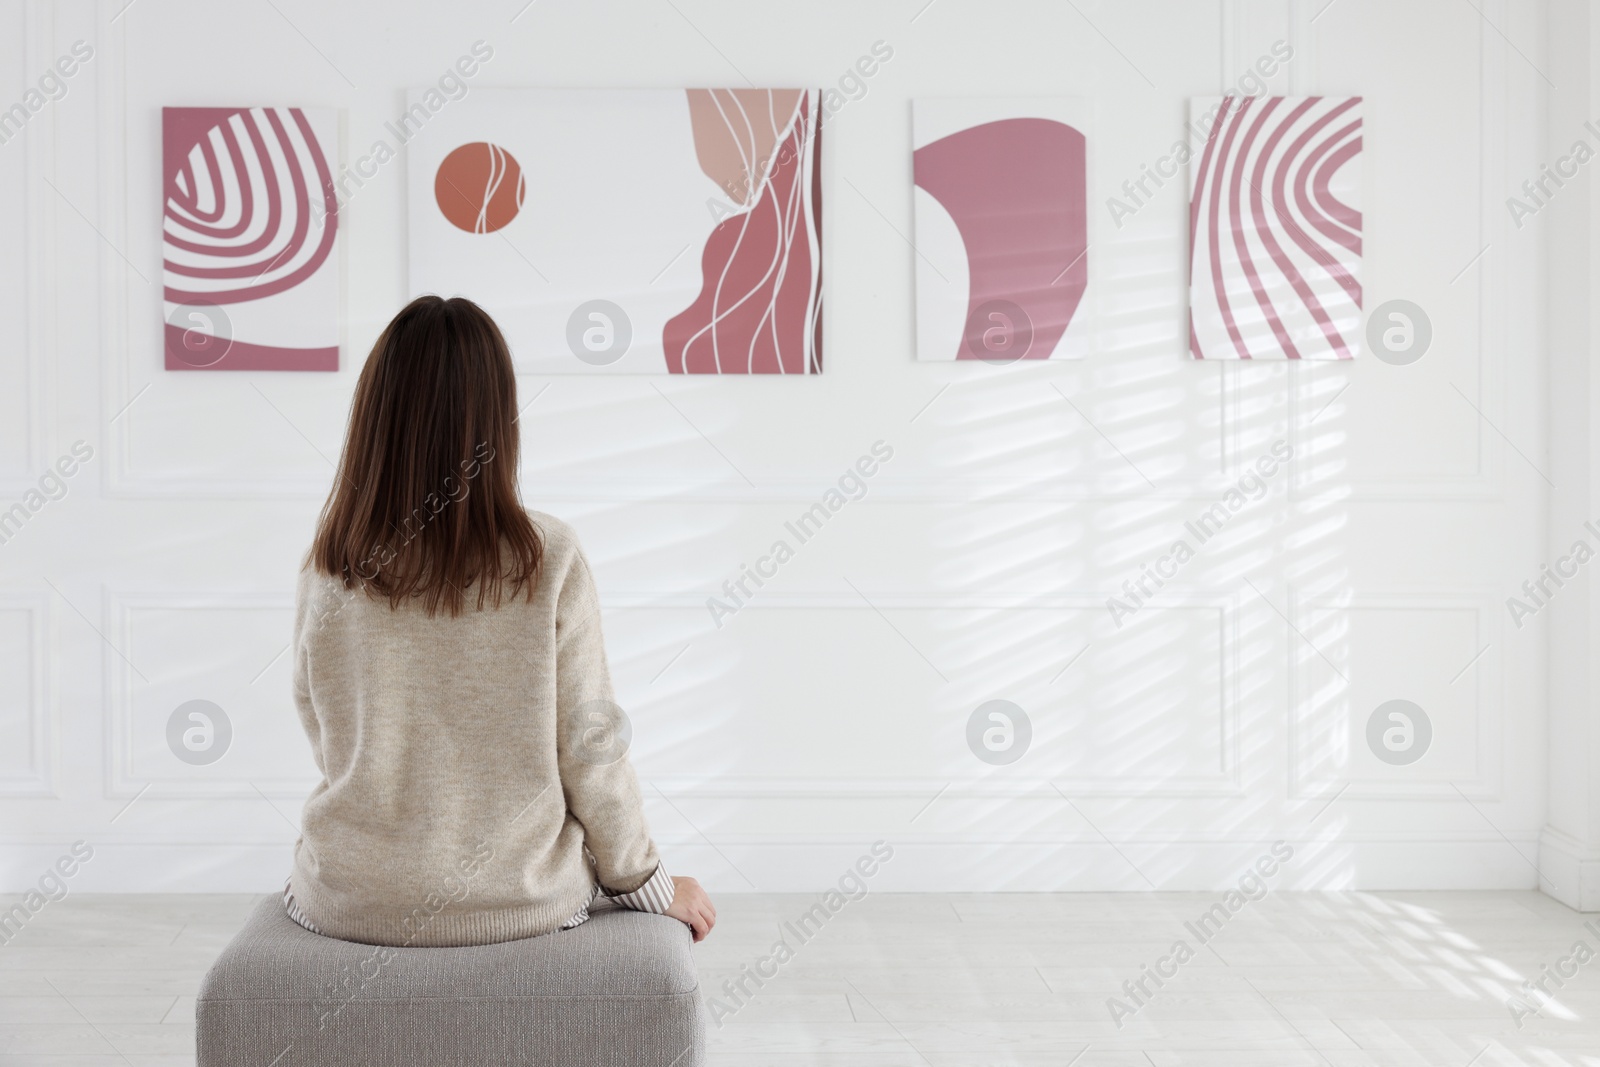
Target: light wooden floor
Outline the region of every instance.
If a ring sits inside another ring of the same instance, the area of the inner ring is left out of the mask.
[[[1293,1067],[1297,1065],[1600,1065],[1600,957],[1585,964],[1519,1029],[1506,1000],[1582,941],[1600,951],[1600,941],[1577,914],[1536,893],[1273,894],[1244,908],[1204,947],[1184,926],[1219,899],[1214,894],[874,895],[846,907],[733,1016],[711,1030],[715,1065],[809,1064],[944,1067],[998,1065]],[[193,1063],[193,998],[203,973],[255,899],[247,896],[75,896],[48,906],[0,955],[0,1065],[161,1067]],[[797,918],[810,899],[778,895],[720,897],[720,926],[697,951],[707,995],[718,994],[724,979],[769,951],[781,922]],[[1181,937],[1198,952],[1151,1000],[1118,1030],[1105,1002]]]

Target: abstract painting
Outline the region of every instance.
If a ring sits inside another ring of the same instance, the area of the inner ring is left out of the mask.
[[[267,108],[163,108],[163,268],[166,370],[334,371],[338,368],[340,328],[340,278],[335,246],[339,210],[333,180],[338,133],[337,112],[331,109]]]
[[[1194,124],[1207,132],[1204,147],[1191,159],[1190,234],[1190,351],[1196,359],[1353,359],[1359,347],[1362,323],[1360,176],[1362,101],[1360,97],[1265,97],[1199,98],[1192,103]]]
[[[470,233],[491,233],[503,227],[515,218],[525,200],[526,184],[517,161],[502,147],[484,142],[475,142],[457,147],[440,163],[435,177],[434,196],[442,215],[458,228]]]
[[[520,372],[537,373],[814,374],[822,370],[820,129],[817,91],[800,89],[477,90],[433,111],[424,92],[413,92],[398,128],[407,138],[410,290],[414,294],[464,295],[485,307],[502,327]]]
[[[1089,286],[1087,129],[1091,106],[1082,100],[1046,99],[916,100],[913,109],[917,355],[920,360],[982,360],[993,363],[1086,356],[1090,331],[1084,303]]]

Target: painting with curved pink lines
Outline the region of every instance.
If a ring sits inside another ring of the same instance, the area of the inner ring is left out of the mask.
[[[1362,318],[1360,176],[1363,100],[1359,97],[1264,97],[1197,98],[1192,105],[1196,117],[1211,116],[1205,142],[1190,163],[1190,350],[1195,359],[1349,359],[1359,350]]]
[[[163,272],[166,368],[173,370],[337,370],[339,352],[339,278],[335,251],[339,205],[334,184],[337,113],[331,109],[259,108],[163,108]]]
[[[700,254],[701,288],[694,302],[664,325],[662,338],[667,368],[670,373],[797,374],[821,373],[820,134],[813,93],[794,90],[689,90],[695,147],[703,170],[741,210],[721,220],[711,231]]]
[[[1078,357],[1086,354],[1085,297],[1089,287],[1087,104],[1069,98],[918,100],[913,105],[913,156],[918,358],[926,360],[983,360],[996,363]]]
[[[823,370],[821,91],[804,88],[479,88],[433,115],[424,89],[408,92],[408,106],[431,117],[406,140],[408,277],[411,292],[467,295],[493,314],[523,374],[632,375],[688,374],[815,375]]]

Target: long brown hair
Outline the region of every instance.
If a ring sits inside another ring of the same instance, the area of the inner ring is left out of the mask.
[[[463,612],[466,587],[478,583],[478,609],[524,590],[531,600],[543,547],[539,532],[521,505],[516,480],[519,457],[515,377],[509,350],[498,327],[486,312],[468,299],[427,296],[416,298],[394,317],[377,341],[358,379],[336,479],[323,509],[308,560],[322,573],[342,579],[345,587],[389,598],[391,608],[420,597],[431,616],[442,607],[453,617]]]

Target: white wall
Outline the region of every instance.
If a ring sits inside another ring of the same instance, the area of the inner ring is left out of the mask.
[[[1594,222],[1600,215],[1600,185],[1584,172],[1548,208],[1548,315],[1550,323],[1550,424],[1552,492],[1546,556],[1553,559],[1570,554],[1574,543],[1600,515],[1600,441],[1593,418],[1600,405],[1600,332],[1597,328],[1596,296],[1600,294],[1600,253]],[[1540,842],[1540,871],[1547,891],[1567,904],[1588,911],[1600,910],[1600,734],[1597,705],[1600,700],[1600,664],[1593,654],[1600,629],[1600,590],[1585,569],[1549,610],[1550,744],[1548,821]],[[1551,6],[1550,75],[1562,89],[1552,96],[1548,141],[1565,155],[1579,138],[1592,145],[1599,139],[1588,128],[1600,111],[1600,7],[1593,0],[1556,0]]]
[[[897,847],[878,888],[1049,889],[1202,888],[1230,881],[1276,837],[1298,848],[1281,884],[1303,887],[1531,887],[1546,799],[1545,614],[1515,630],[1503,603],[1546,557],[1546,362],[1539,294],[1548,218],[1514,229],[1503,201],[1545,158],[1544,7],[1501,0],[1315,1],[736,3],[726,0],[496,3],[203,3],[27,2],[0,11],[0,100],[10,103],[78,38],[96,55],[0,155],[0,502],[10,503],[79,438],[96,458],[0,552],[0,888],[20,889],[78,837],[97,849],[79,885],[118,890],[264,890],[281,881],[311,766],[288,696],[291,582],[328,483],[359,362],[406,292],[403,160],[390,164],[352,198],[345,216],[346,358],[339,374],[181,374],[160,369],[159,107],[287,103],[342,107],[346,160],[364,153],[412,87],[433,80],[480,37],[496,49],[477,86],[831,85],[880,39],[895,55],[830,123],[825,139],[826,375],[816,380],[522,379],[525,436],[527,501],[576,523],[599,570],[613,662],[652,822],[673,867],[725,890],[819,887],[880,836]],[[1185,357],[1185,193],[1175,180],[1118,230],[1103,201],[1182,134],[1188,96],[1220,93],[1280,38],[1296,50],[1272,90],[1366,95],[1366,306],[1405,297],[1432,317],[1433,349],[1416,365],[1197,365]],[[1097,355],[1073,366],[914,365],[908,107],[914,96],[1090,96]],[[1294,445],[1295,463],[1128,626],[1113,627],[1103,603],[1279,438]],[[704,602],[879,439],[895,458],[747,608],[716,630]],[[1433,749],[1411,767],[1387,767],[1365,747],[1367,714],[1396,696],[1418,701],[1434,723]],[[226,759],[193,769],[165,749],[166,716],[193,697],[222,704],[236,728]],[[995,697],[1026,708],[1036,736],[1018,764],[990,768],[965,747],[967,715]]]

